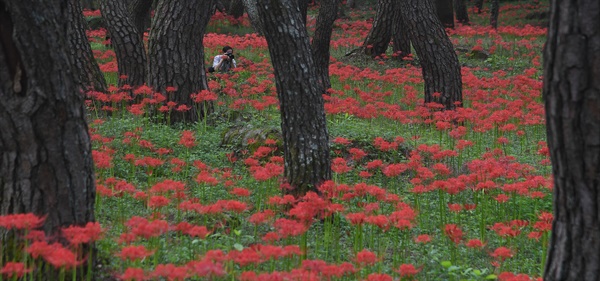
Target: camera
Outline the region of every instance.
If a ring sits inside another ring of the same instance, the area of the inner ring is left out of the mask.
[[[230,59],[234,59],[235,56],[233,54],[227,53],[226,54]]]

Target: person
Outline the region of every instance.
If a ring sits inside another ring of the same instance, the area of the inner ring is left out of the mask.
[[[218,55],[214,57],[212,69],[213,70],[209,69],[209,72],[217,71],[220,72],[228,72],[231,68],[235,68],[237,66],[236,64],[235,57],[233,54],[233,50],[230,46],[226,46],[222,48],[223,54]]]

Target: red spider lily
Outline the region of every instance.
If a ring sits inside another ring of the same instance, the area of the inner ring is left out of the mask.
[[[228,259],[233,261],[243,267],[243,266],[250,265],[250,264],[257,265],[263,262],[262,256],[254,250],[249,248],[246,248],[241,251],[230,251],[228,255]]]
[[[219,182],[216,178],[211,175],[210,172],[206,171],[201,171],[196,178],[196,182],[200,184],[204,184],[211,185],[213,186],[218,184]]]
[[[149,277],[146,274],[142,268],[127,268],[123,274],[119,276],[119,279],[126,281],[139,281],[148,280]]]
[[[207,101],[214,101],[218,99],[218,96],[210,91],[206,90],[203,90],[196,94],[191,94],[191,97],[194,102],[199,103]]]
[[[274,225],[277,232],[282,238],[291,237],[289,236],[295,237],[304,234],[308,230],[307,226],[300,222],[283,218],[280,218],[275,221]]]
[[[181,137],[178,143],[186,147],[187,148],[191,148],[195,146],[196,146],[196,139],[194,136],[193,132],[189,131],[184,131],[181,133]]]
[[[485,246],[485,243],[478,239],[470,239],[465,243],[465,247],[466,246],[470,248],[481,248]]]
[[[346,146],[352,143],[351,142],[351,141],[345,138],[341,137],[335,137],[333,141],[334,143]]]
[[[170,202],[170,200],[163,196],[152,196],[149,201],[148,203],[148,207],[151,208],[158,209],[156,208],[161,208],[167,206]]]
[[[420,235],[419,235],[414,239],[416,243],[420,243],[425,244],[431,242],[431,240],[432,240],[430,236],[426,234],[422,234]]]
[[[447,235],[450,240],[456,244],[459,244],[461,241],[463,236],[463,232],[457,225],[453,224],[449,224],[445,225],[444,233]]]
[[[459,212],[463,210],[463,206],[461,204],[453,203],[448,203],[448,209],[452,212],[458,213]]]
[[[363,249],[363,250],[357,253],[354,260],[356,263],[362,266],[371,265],[373,265],[379,261],[379,259],[376,254],[366,249]]]
[[[513,256],[513,253],[511,249],[504,247],[497,247],[490,255],[495,258],[502,261]]]
[[[35,241],[37,242],[33,242],[27,249],[27,252],[35,259],[36,259],[41,256],[44,256],[48,254],[53,250],[52,246],[50,245],[45,241]]]
[[[387,216],[383,215],[372,215],[365,218],[365,223],[374,225],[385,231],[390,228],[390,222]]]
[[[363,213],[350,213],[345,215],[346,218],[351,224],[356,225],[362,225],[365,221],[367,216]]]
[[[234,189],[230,191],[230,194],[237,196],[243,197],[247,197],[250,196],[251,192],[247,189],[243,188],[232,188]]]
[[[39,217],[31,213],[25,214],[16,214],[0,216],[0,227],[4,228],[8,230],[14,229],[18,229],[31,230],[40,227],[43,223],[46,217]]]
[[[0,270],[0,274],[5,276],[9,278],[14,278],[14,279],[23,277],[26,273],[28,273],[32,271],[32,269],[27,269],[23,263],[17,262],[7,262]]]
[[[148,239],[151,237],[156,237],[168,232],[169,228],[168,222],[161,220],[155,220],[150,222],[143,218],[137,217],[132,217],[126,224],[132,231],[136,236],[140,236]]]
[[[138,260],[142,260],[154,254],[154,251],[148,250],[147,250],[145,246],[141,245],[137,246],[127,246],[121,249],[120,253],[119,253],[115,255],[119,257],[123,260],[134,261]]]
[[[162,277],[168,280],[173,281],[181,281],[185,280],[190,277],[189,270],[187,266],[176,266],[172,264],[158,264],[154,270],[154,271],[149,274],[150,277],[159,279]]]
[[[154,194],[164,194],[168,192],[181,192],[185,190],[185,183],[168,179],[163,181],[162,181],[155,184],[149,189],[149,193]]]
[[[396,270],[400,275],[402,277],[411,277],[417,274],[421,271],[421,268],[417,268],[412,264],[401,264],[398,270]]]
[[[260,224],[265,223],[269,220],[275,217],[275,212],[271,210],[266,210],[262,212],[258,212],[252,215],[248,218],[248,221],[256,225]]]
[[[365,280],[368,281],[393,281],[393,279],[390,275],[382,273],[370,273]]]
[[[63,236],[68,240],[71,245],[77,245],[90,243],[96,241],[100,239],[104,231],[98,222],[88,222],[85,227],[75,226],[71,226],[62,229]]]
[[[542,279],[543,278],[536,279],[532,278],[529,276],[525,274],[515,274],[511,272],[503,272],[498,275],[498,280],[501,281],[529,281],[536,280],[541,281]]]
[[[109,153],[104,152],[96,150],[92,150],[92,154],[94,162],[95,167],[99,168],[100,169],[107,169],[112,167],[112,158]]]
[[[215,262],[208,260],[203,260],[201,261],[192,261],[186,264],[192,276],[203,277],[222,276],[226,274],[225,270],[220,262]]]
[[[71,251],[65,248],[61,245],[57,243],[48,246],[52,249],[48,251],[43,255],[43,259],[54,267],[57,268],[64,268],[68,269],[76,267],[82,264],[84,262],[77,259],[77,255]]]

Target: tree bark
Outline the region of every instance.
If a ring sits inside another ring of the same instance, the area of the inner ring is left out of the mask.
[[[262,35],[264,34],[262,20],[258,14],[257,1],[258,0],[242,0],[244,5],[244,8],[246,11],[250,20],[252,26],[257,34]]]
[[[309,0],[297,0],[300,9],[301,15],[301,19],[302,19],[305,26],[306,26],[307,20]]]
[[[425,85],[425,103],[437,102],[443,105],[445,109],[453,109],[457,106],[456,103],[462,103],[462,86],[460,65],[452,44],[445,32],[444,28],[435,13],[431,0],[400,0],[402,15],[408,27],[410,40],[414,47],[421,64],[422,68]]]
[[[317,18],[315,32],[312,43],[312,55],[314,60],[316,73],[324,89],[327,89],[331,88],[331,84],[329,74],[330,48],[330,44],[333,26],[337,16],[338,0],[321,0],[320,4],[319,13]]]
[[[453,3],[454,3],[454,7],[456,19],[460,24],[466,25],[470,24],[467,7],[465,3],[465,0],[454,0]]]
[[[475,0],[475,4],[474,6],[477,11],[478,15],[479,14],[482,12],[484,0]]]
[[[101,0],[100,5],[101,10],[117,60],[119,77],[123,77],[125,79],[119,79],[119,86],[128,85],[134,87],[144,85],[146,81],[146,74],[147,60],[146,53],[141,37],[132,21],[128,15],[128,10],[125,1],[119,0]]]
[[[167,94],[167,101],[176,102],[178,106],[183,104],[192,108],[187,111],[171,111],[171,122],[194,122],[203,117],[205,111],[202,103],[198,109],[189,95],[208,89],[204,63],[204,49],[202,41],[210,16],[210,8],[214,1],[180,0],[159,0],[155,15],[149,40],[149,67],[148,84],[157,91]],[[175,87],[174,91],[167,92],[167,87]]]
[[[454,28],[454,17],[453,4],[453,0],[434,0],[436,4],[436,8],[437,14],[441,22],[445,28]]]
[[[81,93],[75,69],[70,63],[73,59],[68,49],[68,31],[72,28],[69,22],[70,12],[64,1],[52,0],[28,0],[12,1],[0,0],[0,66],[0,109],[0,214],[32,213],[46,217],[42,228],[49,235],[58,234],[59,228],[71,225],[83,225],[94,220],[95,183],[90,139],[85,118],[84,97]]]
[[[153,0],[132,0],[129,4],[128,11],[130,15],[131,20],[135,26],[138,33],[143,40],[143,35],[150,26],[150,13],[152,6]]]
[[[490,25],[493,27],[491,28],[497,29],[498,25],[499,7],[499,0],[491,0],[490,17]]]
[[[329,141],[324,110],[323,89],[318,80],[313,61],[308,35],[306,29],[302,24],[300,10],[296,0],[259,0],[258,10],[263,21],[265,34],[275,74],[275,78],[281,113],[285,166],[284,170],[285,176],[292,189],[285,192],[297,196],[301,196],[311,190],[315,191],[319,184],[331,178]]]
[[[392,26],[394,22],[393,15],[394,17],[394,9],[393,0],[378,0],[377,11],[372,27],[367,36],[363,44],[363,48],[366,55],[374,57],[385,53],[391,40],[392,32]]]
[[[393,44],[393,52],[396,57],[401,59],[411,54],[411,49],[409,33],[407,26],[400,10],[400,4],[397,0],[393,2],[394,8],[393,28],[392,32]]]
[[[547,262],[544,277],[545,281],[583,281],[600,280],[600,181],[600,88],[600,52],[600,3],[595,0],[569,0],[561,1],[553,0],[550,4],[550,21],[548,31],[548,37],[544,52],[544,93],[548,144],[554,178],[554,216]]]
[[[241,0],[232,0],[228,7],[227,13],[237,19],[238,18],[242,17],[244,12],[244,8],[243,1]]]
[[[67,7],[68,14],[67,20],[69,24],[67,31],[70,55],[72,59],[71,63],[75,71],[78,75],[78,80],[80,84],[80,88],[84,90],[93,90],[103,92],[107,92],[107,86],[106,81],[94,57],[87,37],[85,31],[87,28],[87,23],[83,17],[80,0],[68,0]]]

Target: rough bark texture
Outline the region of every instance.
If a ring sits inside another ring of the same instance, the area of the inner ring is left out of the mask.
[[[315,32],[312,43],[312,53],[318,78],[324,89],[329,89],[331,86],[329,75],[330,46],[333,24],[337,16],[338,0],[321,0],[320,3],[319,13],[317,18]]]
[[[600,2],[596,0],[553,0],[550,5],[551,16],[544,56],[544,92],[547,126],[548,144],[552,163],[554,179],[554,220],[544,279],[548,281],[585,281],[600,280],[600,94]]]
[[[302,24],[300,11],[296,0],[259,0],[259,13],[264,23],[265,35],[274,69],[282,121],[281,125],[284,143],[285,175],[288,183],[294,188],[286,192],[297,196],[301,196],[310,190],[315,190],[320,183],[331,178],[329,142],[324,109],[324,102],[322,97],[323,89],[318,82],[306,29]]]
[[[0,215],[18,213],[33,213],[47,216],[43,228],[48,234],[56,234],[60,227],[71,225],[81,225],[94,220],[95,185],[90,140],[84,112],[84,102],[71,61],[71,54],[68,50],[69,9],[62,0],[29,0],[11,1],[1,0],[0,8],[0,77]]]
[[[304,25],[306,25],[307,21],[308,9],[309,1],[311,0],[297,0],[300,10],[301,14],[301,18],[303,21]]]
[[[499,0],[491,0],[490,13],[490,25],[493,27],[491,28],[497,29],[498,25],[499,7]]]
[[[229,5],[227,11],[227,13],[235,18],[239,18],[243,16],[244,10],[243,0],[232,0]]]
[[[400,4],[398,1],[394,1],[394,13],[392,34],[393,42],[393,52],[397,58],[403,58],[411,54],[411,49],[409,33],[407,26],[400,10]]]
[[[453,4],[453,0],[432,0],[436,2],[435,3],[436,11],[439,18],[444,27],[449,28],[454,28],[454,17]]]
[[[467,7],[465,1],[466,0],[455,0],[453,1],[454,5],[455,14],[457,22],[462,23],[460,24],[466,25],[470,24]]]
[[[454,109],[456,102],[462,102],[462,84],[460,68],[457,57],[452,44],[447,35],[441,23],[435,13],[431,0],[401,0],[401,11],[407,25],[411,42],[421,63],[425,85],[425,103],[435,102],[444,105],[445,109]],[[438,98],[434,93],[440,93]]]
[[[369,55],[374,57],[385,53],[391,40],[392,32],[392,28],[394,21],[394,7],[393,0],[378,0],[377,11],[372,27],[367,36],[363,44],[363,48],[366,55]]]
[[[157,91],[167,94],[167,101],[177,102],[177,106],[184,104],[192,108],[188,111],[171,111],[171,122],[196,122],[205,111],[202,104],[199,109],[192,100],[190,95],[208,89],[204,63],[204,49],[202,41],[210,16],[210,8],[213,4],[212,1],[182,0],[159,0],[155,15],[149,40],[149,67],[148,84]],[[166,92],[166,87],[175,87],[175,91]]]
[[[125,0],[101,0],[100,5],[101,10],[110,38],[116,56],[118,67],[118,73],[120,77],[126,76],[126,79],[119,79],[119,86],[125,85],[129,85],[134,87],[143,85],[146,81],[146,73],[147,61],[145,49],[139,33],[128,15],[128,11]]]
[[[247,13],[251,23],[256,33],[260,35],[264,35],[262,20],[258,14],[257,1],[258,0],[242,0],[244,5],[244,9],[245,9]]]
[[[131,0],[129,4],[128,12],[129,12],[131,20],[135,26],[136,29],[139,35],[143,37],[144,32],[150,27],[150,13],[152,6],[153,0]]]
[[[67,7],[68,14],[67,21],[69,22],[67,31],[70,55],[72,59],[71,63],[74,68],[74,72],[78,75],[78,82],[83,90],[92,90],[106,92],[107,86],[104,76],[99,67],[94,57],[87,37],[85,31],[87,28],[87,23],[83,17],[80,0],[68,0]]]

